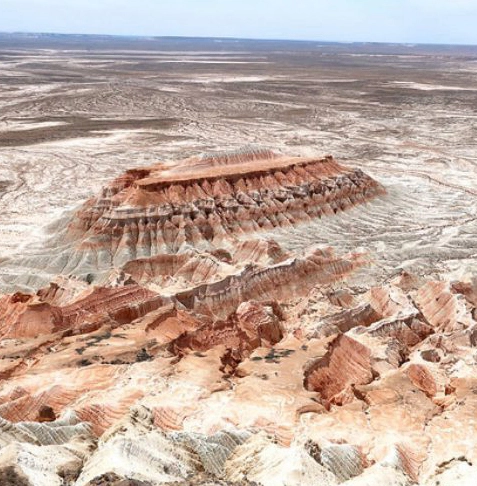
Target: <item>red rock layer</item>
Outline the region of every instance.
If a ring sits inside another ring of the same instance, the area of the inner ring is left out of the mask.
[[[171,342],[169,348],[175,355],[181,355],[189,351],[206,351],[218,345],[225,346],[226,352],[222,357],[223,370],[233,371],[237,365],[255,349],[260,346],[270,347],[278,342],[283,338],[284,330],[279,317],[281,313],[276,303],[271,302],[267,305],[263,305],[256,302],[244,302],[237,309],[226,321],[218,321],[211,323],[207,323],[197,330],[187,331]]]
[[[129,285],[124,287],[112,288],[96,288],[86,296],[66,306],[56,306],[42,301],[41,297],[18,293],[11,296],[5,296],[0,299],[0,337],[7,338],[35,337],[39,335],[68,330],[75,333],[82,333],[94,331],[106,323],[124,324],[144,315],[164,304],[163,299],[153,292],[137,285]]]
[[[193,252],[185,252],[178,254],[163,254],[148,258],[144,258],[130,261],[123,267],[123,271],[131,276],[135,281],[146,284],[150,283],[167,286],[178,282],[188,286],[193,286],[213,279],[220,270],[221,262],[210,255],[198,255]]]
[[[373,374],[371,364],[371,352],[366,346],[343,334],[337,337],[330,345],[328,352],[309,366],[305,373],[304,385],[309,390],[316,391],[326,402],[330,402],[336,396],[352,385],[369,384],[373,379]]]
[[[151,257],[137,259],[127,262],[122,268],[124,273],[131,276],[134,281],[143,284],[151,284],[160,285],[165,287],[177,284],[182,287],[189,287],[206,282],[210,282],[219,279],[221,274],[234,272],[235,268],[244,266],[249,263],[255,263],[262,266],[267,266],[285,261],[290,255],[284,252],[274,240],[247,240],[237,242],[231,250],[218,249],[214,251],[199,253],[195,251],[187,251],[176,254],[162,254]]]
[[[466,307],[466,299],[460,294],[454,292],[449,282],[441,281],[430,281],[421,287],[417,293],[416,298],[416,303],[425,318],[432,326],[441,331],[453,331],[466,329],[472,322],[472,318]]]
[[[264,300],[288,300],[295,297],[304,295],[317,285],[324,285],[341,280],[363,263],[359,255],[348,255],[344,258],[336,257],[331,249],[317,249],[304,257],[291,259],[265,268],[249,265],[240,273],[226,277],[219,281],[198,286],[190,290],[179,292],[175,295],[175,299],[187,308],[202,313],[222,318],[234,311],[241,302],[255,299]]]
[[[169,169],[163,165],[128,172],[105,189],[99,198],[90,200],[77,214],[70,227],[70,237],[78,242],[83,250],[104,248],[114,256],[118,252],[127,252],[128,259],[178,251],[186,244],[196,248],[202,241],[215,244],[240,234],[289,226],[327,214],[332,214],[368,200],[385,191],[379,184],[361,171],[344,168],[330,156],[323,159],[282,157],[266,152],[254,152],[236,157],[193,159]]]
[[[407,373],[409,378],[413,384],[427,395],[431,397],[435,396],[437,392],[437,386],[435,381],[432,375],[426,366],[419,364],[411,364],[407,369]]]
[[[60,411],[82,392],[68,389],[60,385],[51,386],[47,391],[31,394],[26,392],[21,396],[12,400],[4,399],[6,401],[0,405],[0,416],[5,419],[15,422],[22,421],[39,421],[39,411],[46,406],[50,407],[56,412],[60,413]]]

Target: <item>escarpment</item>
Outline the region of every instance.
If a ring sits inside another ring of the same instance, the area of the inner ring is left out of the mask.
[[[311,219],[333,214],[370,199],[382,193],[382,186],[359,170],[345,169],[330,157],[323,159],[306,159],[282,157],[267,153],[267,158],[254,158],[238,164],[203,166],[194,161],[184,162],[183,172],[166,170],[162,166],[150,169],[147,177],[130,180],[125,185],[124,178],[120,178],[98,198],[90,202],[77,215],[70,228],[72,237],[79,236],[80,249],[109,253],[114,264],[118,265],[131,259],[166,253],[175,253],[190,247],[203,249],[230,244],[234,238],[279,227],[288,227]]]

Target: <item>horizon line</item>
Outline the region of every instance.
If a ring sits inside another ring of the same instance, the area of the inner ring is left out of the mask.
[[[108,34],[90,33],[70,32],[72,33],[56,32],[26,31],[6,31],[0,30],[0,35],[41,35],[45,36],[96,37],[121,38],[127,39],[148,40],[171,39],[189,39],[237,41],[287,42],[308,43],[345,44],[397,45],[410,47],[415,46],[445,46],[468,47],[477,47],[477,44],[452,43],[432,42],[415,42],[393,41],[346,41],[315,39],[272,38],[221,36],[205,36],[183,35],[156,35],[134,34]]]

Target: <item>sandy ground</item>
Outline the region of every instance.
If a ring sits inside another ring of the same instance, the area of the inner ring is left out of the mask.
[[[199,152],[237,148],[249,144],[270,147],[292,155],[319,155],[331,153],[342,162],[362,168],[388,188],[388,195],[362,208],[288,232],[274,232],[285,246],[296,248],[314,243],[332,245],[343,251],[359,249],[369,253],[373,266],[358,278],[384,279],[403,268],[425,273],[442,271],[460,275],[476,269],[477,241],[477,147],[477,50],[466,48],[338,44],[178,40],[132,41],[57,38],[31,40],[9,36],[0,38],[0,259],[42,244],[46,236],[44,228],[64,211],[75,207],[126,168],[185,157]]]

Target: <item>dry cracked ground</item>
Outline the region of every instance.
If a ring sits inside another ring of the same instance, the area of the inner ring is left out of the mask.
[[[191,39],[154,39],[0,34],[0,484],[25,486],[294,485],[474,485],[477,474],[477,146],[477,48],[465,47]]]

